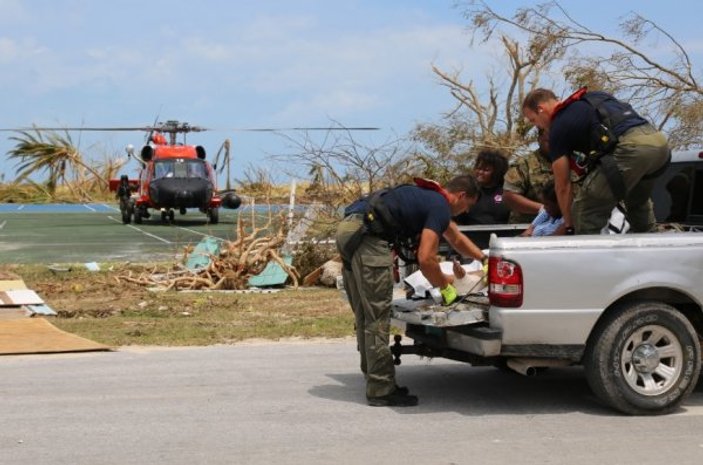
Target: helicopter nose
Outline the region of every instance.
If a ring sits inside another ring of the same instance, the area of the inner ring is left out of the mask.
[[[177,201],[186,201],[191,200],[193,196],[192,192],[186,190],[182,190],[182,191],[177,192],[175,197]]]
[[[162,178],[151,183],[150,190],[150,195],[156,206],[172,208],[204,208],[208,203],[212,195],[212,188],[205,179]]]

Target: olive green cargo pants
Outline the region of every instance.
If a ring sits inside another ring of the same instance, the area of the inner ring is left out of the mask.
[[[351,270],[343,269],[343,277],[345,289],[355,316],[356,335],[361,361],[361,368],[366,380],[366,396],[371,397],[379,397],[391,393],[395,388],[395,368],[389,346],[391,303],[393,291],[392,260],[389,244],[380,238],[365,234],[359,247],[354,254],[351,261]],[[336,235],[337,248],[341,251],[349,239],[362,225],[362,215],[350,215],[339,224]]]
[[[622,176],[626,191],[625,199],[626,215],[631,227],[632,232],[646,232],[654,230],[656,222],[651,197],[655,179],[645,177],[663,167],[669,156],[669,150],[665,136],[647,124],[630,129],[621,136],[613,154],[617,166]],[[601,166],[599,164],[586,178],[577,190],[572,208],[572,214],[576,234],[598,234],[607,223],[613,209],[618,202],[611,189]]]

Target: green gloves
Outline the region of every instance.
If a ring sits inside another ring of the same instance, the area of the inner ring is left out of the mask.
[[[440,290],[442,297],[444,305],[450,305],[454,301],[455,301],[457,297],[457,293],[456,289],[452,284],[448,284],[448,285]]]

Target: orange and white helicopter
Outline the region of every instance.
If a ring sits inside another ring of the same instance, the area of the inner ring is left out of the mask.
[[[110,190],[117,193],[123,223],[128,224],[133,220],[138,225],[151,216],[149,209],[159,210],[163,222],[173,222],[176,209],[183,216],[189,208],[196,208],[207,215],[209,224],[218,224],[220,207],[236,209],[241,203],[241,199],[232,191],[219,193],[217,189],[215,167],[206,161],[206,151],[202,146],[177,143],[176,138],[178,133],[200,132],[206,129],[175,121],[168,121],[145,129],[150,130],[147,143],[141,149],[138,160],[142,164],[138,179],[130,179],[125,174],[119,179],[110,179]],[[128,145],[127,152],[129,157],[134,157],[134,148]],[[169,136],[168,142],[164,134]]]
[[[133,145],[128,145],[126,149],[129,158],[135,158],[140,164],[139,179],[131,179],[126,175],[109,180],[109,187],[116,195],[119,200],[122,223],[127,224],[133,222],[139,224],[152,216],[151,210],[159,211],[162,222],[173,223],[176,211],[183,215],[190,209],[196,208],[207,215],[207,221],[211,224],[219,223],[219,208],[237,209],[242,200],[229,185],[229,172],[227,178],[227,189],[218,192],[216,177],[220,155],[224,155],[220,173],[225,166],[229,169],[229,139],[225,140],[215,158],[214,165],[206,161],[206,149],[199,145],[186,145],[186,135],[191,132],[201,132],[209,129],[173,120],[164,122],[142,127],[41,127],[6,129],[0,131],[143,131],[148,134],[146,142],[136,157]],[[329,127],[259,128],[229,129],[233,131],[272,132],[287,131],[366,131],[379,129],[374,127],[361,127],[349,128],[341,126]],[[176,141],[179,134],[183,135],[182,142]]]

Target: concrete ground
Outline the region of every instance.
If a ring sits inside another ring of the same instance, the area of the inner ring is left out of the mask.
[[[221,209],[217,226],[208,224],[206,216],[198,211],[189,210],[185,216],[176,213],[175,224],[163,224],[158,213],[152,212],[152,217],[140,225],[133,224],[123,225],[117,205],[101,204],[59,205],[34,205],[0,204],[0,263],[74,263],[120,261],[133,261],[137,262],[167,260],[182,256],[184,247],[190,244],[194,245],[208,235],[228,240],[235,238],[237,215],[241,213],[248,219],[253,209],[246,207],[236,210]],[[258,219],[267,214],[264,208],[255,209]]]

